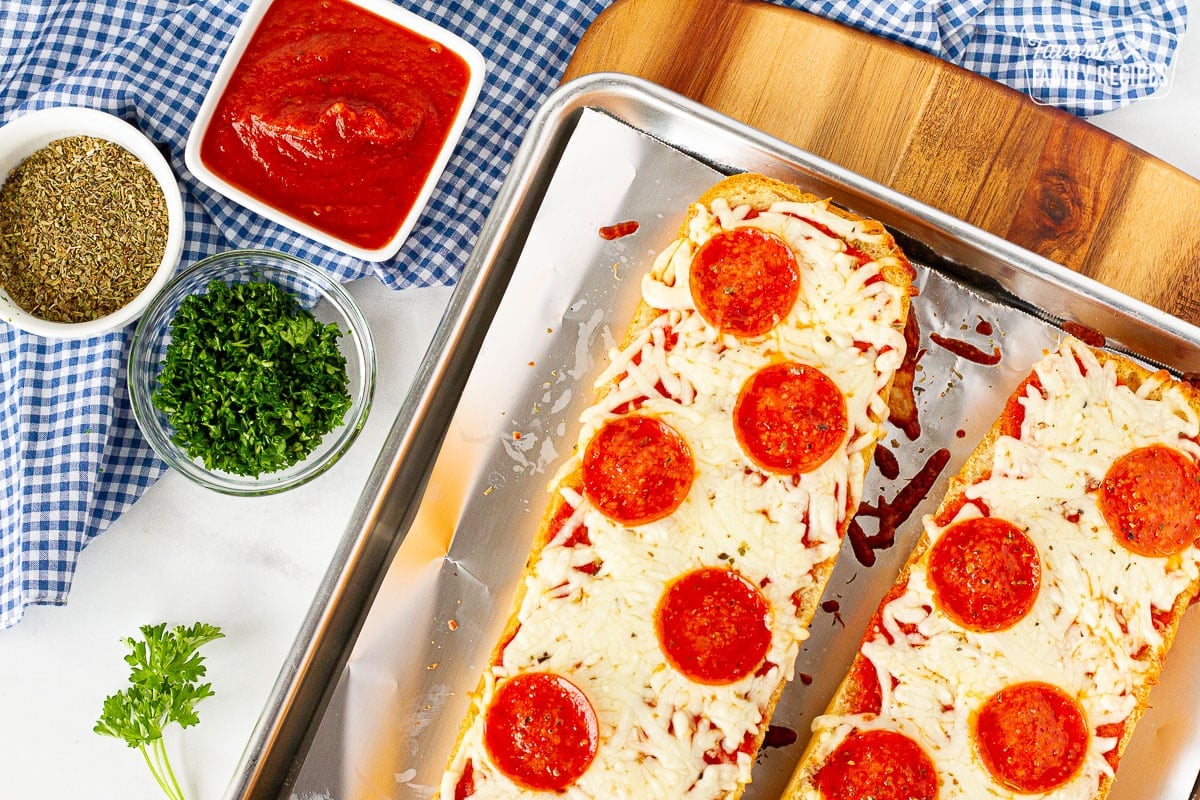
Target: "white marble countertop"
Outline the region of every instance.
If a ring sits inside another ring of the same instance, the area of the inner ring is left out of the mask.
[[[168,747],[189,799],[222,799],[240,756],[341,534],[449,297],[450,289],[439,288],[391,292],[369,279],[350,286],[371,324],[378,344],[379,377],[376,401],[364,430],[344,461],[309,485],[280,496],[251,499],[230,498],[201,489],[175,473],[169,473],[82,554],[68,604],[63,607],[30,607],[22,624],[0,634],[0,799],[59,800],[70,797],[151,800],[162,797],[138,754],[117,741],[91,732],[105,696],[125,686],[127,673],[121,641],[146,623],[186,624],[199,620],[222,626],[227,637],[204,647],[215,696],[197,706],[202,723],[182,733],[174,727],[167,736]],[[1200,38],[1188,37],[1180,46],[1173,83],[1167,93],[1092,120],[1098,125],[1200,179]]]

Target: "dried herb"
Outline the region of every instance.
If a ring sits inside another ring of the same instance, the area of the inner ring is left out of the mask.
[[[320,442],[322,437],[342,423],[351,404],[345,358],[336,344],[341,332],[336,324],[321,324],[286,291],[273,283],[257,281],[233,285],[212,281],[205,292],[186,297],[171,324],[171,336],[152,403],[166,414],[173,429],[172,440],[192,457],[201,459],[206,467],[240,475],[256,476],[286,468],[304,459]]]
[[[167,209],[161,188],[146,165],[120,145],[92,136],[73,136],[56,141],[32,154],[12,171],[0,189],[0,283],[19,307],[40,318],[60,322],[88,321],[112,313],[128,303],[146,286],[161,262],[166,245],[168,222]]]

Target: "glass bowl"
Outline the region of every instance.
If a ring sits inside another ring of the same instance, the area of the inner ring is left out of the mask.
[[[327,470],[347,451],[363,426],[373,399],[376,371],[374,344],[365,318],[347,291],[336,281],[298,258],[266,250],[234,250],[211,256],[180,273],[158,294],[143,314],[133,335],[128,366],[129,393],[135,419],[153,449],[168,465],[202,486],[230,495],[267,495],[299,486]],[[272,282],[289,292],[322,323],[336,323],[342,332],[337,342],[346,362],[351,405],[341,426],[329,432],[305,459],[284,469],[254,477],[209,469],[172,440],[172,429],[167,416],[151,402],[171,337],[171,323],[186,297],[204,293],[213,280],[231,285],[257,281]]]

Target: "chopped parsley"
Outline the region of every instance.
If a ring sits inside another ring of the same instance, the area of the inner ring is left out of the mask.
[[[324,435],[341,425],[350,406],[346,360],[336,344],[341,332],[336,324],[321,324],[286,291],[273,283],[258,281],[232,285],[213,280],[205,292],[185,298],[171,324],[171,336],[156,389],[151,402],[166,415],[173,430],[171,439],[193,459],[200,459],[207,468],[245,476],[257,476],[283,469],[305,459],[318,445]]]

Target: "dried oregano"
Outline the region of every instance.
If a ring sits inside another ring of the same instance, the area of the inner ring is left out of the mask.
[[[146,286],[161,263],[167,240],[168,214],[162,190],[147,165],[120,145],[93,136],[74,136],[52,142],[25,159],[9,175],[0,189],[0,283],[19,307],[39,318],[59,322],[81,322],[107,315],[127,304]]]

